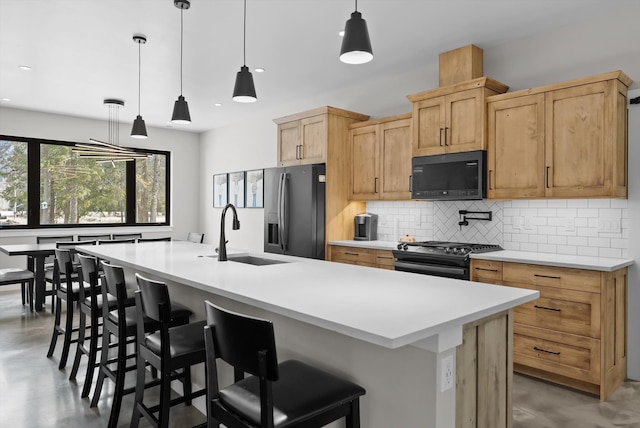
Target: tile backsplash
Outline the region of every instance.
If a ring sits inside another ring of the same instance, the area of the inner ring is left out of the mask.
[[[611,258],[628,258],[629,219],[626,199],[586,199],[554,200],[479,201],[432,202],[424,201],[394,202],[367,202],[367,212],[378,214],[378,239],[393,241],[406,234],[413,236],[418,240],[440,240],[500,244],[504,249],[548,253],[606,257]],[[459,210],[492,212],[492,221],[469,220],[469,225],[460,227],[458,223],[461,219]]]

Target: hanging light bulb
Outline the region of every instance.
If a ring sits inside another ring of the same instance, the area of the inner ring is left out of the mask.
[[[244,23],[243,46],[243,65],[237,74],[232,99],[235,101],[245,103],[249,103],[257,101],[257,98],[254,84],[252,74],[246,65],[246,0],[244,0]]]
[[[340,60],[345,63],[350,64],[361,64],[369,62],[373,59],[373,55],[366,21],[362,17],[361,13],[357,12],[357,0],[355,0],[355,11],[351,14],[351,18],[346,21],[340,54]]]
[[[131,138],[145,139],[148,137],[145,123],[143,119],[140,114],[141,82],[141,44],[145,44],[147,40],[144,35],[133,35],[133,41],[138,44],[139,56],[139,68],[138,91],[138,114],[136,118],[133,123],[131,134]]]
[[[187,103],[182,94],[182,85],[183,77],[182,79],[183,49],[183,11],[190,8],[190,2],[187,0],[174,0],[174,6],[180,9],[181,17],[180,53],[180,91],[181,93],[175,102],[171,122],[177,124],[189,124],[191,120]]]

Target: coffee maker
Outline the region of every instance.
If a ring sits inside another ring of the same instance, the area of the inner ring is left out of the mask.
[[[362,240],[364,241],[377,240],[377,229],[378,215],[369,213],[364,213],[358,214],[354,217],[354,240]]]

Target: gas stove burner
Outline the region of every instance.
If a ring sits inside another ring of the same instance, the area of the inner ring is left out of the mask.
[[[398,250],[445,254],[460,256],[464,256],[470,253],[479,253],[502,250],[502,248],[498,245],[490,244],[459,243],[439,241],[423,241],[419,242],[409,242],[399,243],[397,247]],[[416,248],[410,248],[411,247],[418,247]]]

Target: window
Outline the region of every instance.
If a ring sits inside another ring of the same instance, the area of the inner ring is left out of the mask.
[[[0,227],[54,227],[116,225],[148,225],[168,224],[169,215],[168,204],[168,192],[169,172],[166,168],[170,153],[157,151],[144,151],[150,156],[135,161],[117,162],[99,162],[93,159],[80,158],[73,151],[73,143],[15,137],[0,136]]]

